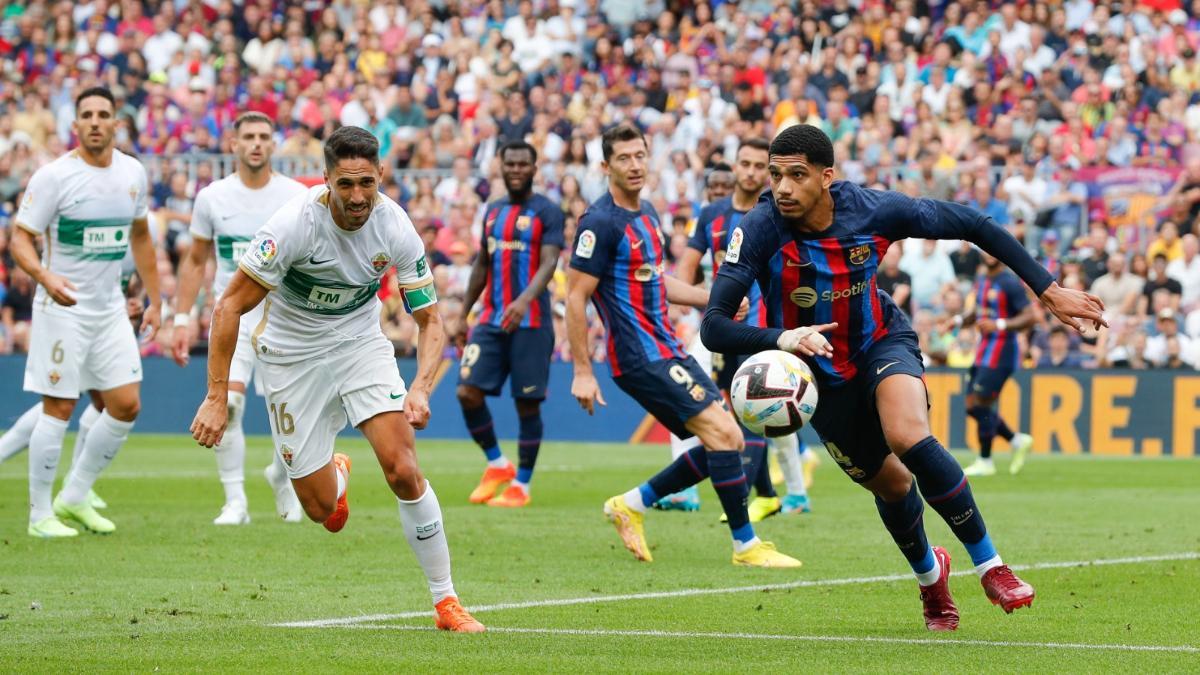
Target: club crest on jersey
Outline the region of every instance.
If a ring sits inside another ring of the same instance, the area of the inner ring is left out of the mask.
[[[266,265],[276,256],[277,250],[276,242],[270,238],[262,238],[253,247],[253,257],[256,262],[261,265]]]
[[[849,257],[850,262],[856,265],[864,264],[871,256],[871,245],[861,245],[850,248]]]
[[[987,293],[987,301],[992,302],[996,301],[998,299],[999,293],[996,289],[990,289]]]
[[[136,201],[139,193],[139,186],[135,183],[130,186],[129,190],[129,194],[132,201]]]
[[[737,263],[740,258],[740,250],[744,236],[742,228],[738,227],[732,233],[722,262]]]
[[[376,273],[380,273],[384,271],[390,261],[390,257],[386,253],[380,252],[375,255],[372,259],[372,266]]]
[[[575,254],[578,258],[590,259],[593,255],[596,243],[595,233],[589,230],[585,230],[579,234]]]
[[[515,224],[518,231],[526,231],[531,227],[532,223],[532,219],[528,216],[523,215],[518,217]]]

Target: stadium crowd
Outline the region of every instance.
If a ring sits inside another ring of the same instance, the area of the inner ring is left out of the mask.
[[[389,195],[404,205],[426,244],[446,319],[457,322],[480,232],[482,204],[504,192],[494,151],[507,139],[526,138],[540,153],[536,189],[562,204],[569,243],[579,216],[605,189],[599,134],[610,124],[630,120],[644,129],[651,143],[653,169],[645,196],[658,212],[675,260],[701,207],[730,177],[722,170],[744,137],[769,137],[797,121],[820,125],[835,142],[841,178],[971,204],[1008,228],[1067,286],[1090,289],[1108,305],[1111,328],[1080,336],[1044,321],[1021,343],[1026,362],[1044,367],[1188,367],[1200,364],[1200,137],[1200,0],[1184,6],[1170,0],[988,3],[860,0],[705,2],[649,0],[430,1],[112,0],[0,2],[0,352],[24,350],[34,288],[7,255],[7,228],[33,169],[70,149],[74,94],[89,86],[106,83],[118,97],[119,149],[157,159],[154,220],[161,244],[159,268],[168,316],[195,193],[214,178],[212,159],[230,151],[233,118],[244,109],[263,112],[278,122],[276,155],[306,158],[319,168],[321,140],[340,124],[366,127],[380,139]],[[976,340],[970,329],[955,330],[947,318],[962,312],[979,264],[979,253],[961,242],[911,242],[890,248],[878,281],[912,316],[929,363],[969,367]],[[1115,167],[1156,168],[1177,172],[1173,185],[1132,221],[1097,200],[1082,172]],[[385,330],[403,356],[413,352],[416,332],[393,287],[383,286]],[[564,275],[555,278],[557,356],[568,358],[561,316]],[[674,315],[685,342],[695,334],[699,316],[677,308]],[[196,349],[202,349],[212,297],[202,305]],[[166,353],[165,342],[144,346],[146,354]],[[595,322],[596,360],[604,359]]]

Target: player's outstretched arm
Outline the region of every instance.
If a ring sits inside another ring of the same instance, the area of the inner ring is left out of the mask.
[[[523,292],[511,303],[505,309],[502,317],[501,328],[510,332],[516,330],[528,312],[530,306],[546,288],[554,273],[561,250],[559,246],[545,245],[540,248],[540,263],[533,279]]]
[[[574,376],[571,390],[572,394],[589,415],[593,414],[595,404],[606,405],[594,375],[588,344],[588,328],[586,312],[586,305],[594,293],[599,283],[599,278],[571,267],[568,271],[567,283],[568,287],[565,318],[569,345],[574,366]]]
[[[178,274],[178,290],[176,298],[175,314],[172,324],[172,357],[179,366],[187,365],[191,337],[189,327],[191,310],[197,297],[206,265],[212,250],[211,240],[194,236],[188,253],[181,262]]]
[[[143,313],[141,327],[148,341],[153,339],[161,325],[161,298],[157,268],[157,258],[147,219],[144,217],[133,220],[130,232],[130,245],[136,269],[150,304]]]
[[[412,314],[419,327],[417,351],[418,369],[412,385],[404,402],[404,411],[406,419],[415,429],[423,429],[428,423],[430,416],[429,400],[446,340],[442,319],[436,303],[420,309],[414,310]]]
[[[194,439],[204,447],[212,447],[221,441],[225,428],[228,414],[228,381],[230,364],[236,345],[241,316],[261,303],[269,291],[239,268],[214,309],[210,326],[207,394],[198,411],[190,428]]]
[[[64,306],[76,305],[76,299],[71,292],[78,288],[69,280],[48,270],[42,265],[35,246],[35,234],[18,222],[12,233],[11,251],[14,261],[37,283],[43,286],[55,303]]]

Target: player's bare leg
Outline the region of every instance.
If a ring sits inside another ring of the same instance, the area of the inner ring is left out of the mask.
[[[414,431],[402,412],[392,411],[373,416],[360,424],[358,428],[371,444],[389,486],[398,499],[400,517],[407,540],[426,576],[437,614],[436,624],[439,629],[461,632],[483,632],[485,627],[473,618],[458,601],[452,582],[450,556],[439,502],[432,487],[420,471],[416,457]]]
[[[89,495],[96,480],[102,471],[109,466],[128,437],[140,410],[140,382],[133,382],[100,392],[104,410],[86,435],[83,446],[66,479],[62,490],[54,502],[55,513],[61,518],[70,518],[78,522],[91,531],[102,533],[112,532],[115,528],[113,523],[96,512],[89,499]]]
[[[1034,589],[1021,580],[1003,563],[992,542],[966,477],[957,461],[930,433],[927,398],[923,381],[909,374],[896,374],[882,380],[876,388],[876,404],[884,436],[891,450],[914,476],[924,498],[943,518],[968,551],[989,599],[1007,612],[1031,604],[1034,597]],[[896,497],[898,491],[893,491],[881,498]]]
[[[461,383],[457,388],[456,392],[469,433],[484,453],[487,460],[487,465],[479,483],[469,496],[469,502],[479,504],[486,504],[516,477],[516,468],[502,453],[495,435],[494,426],[490,411],[487,406],[484,392],[477,387]]]

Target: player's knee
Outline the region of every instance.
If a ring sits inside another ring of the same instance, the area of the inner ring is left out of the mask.
[[[516,404],[516,409],[519,417],[526,418],[540,414],[540,410],[541,400],[536,400],[517,399]]]
[[[864,483],[865,487],[885,502],[896,502],[906,497],[911,490],[913,479],[911,472],[897,459],[893,457],[885,461],[879,472],[872,478]]]
[[[300,498],[301,503],[306,515],[313,521],[319,523],[323,523],[333,514],[336,508],[336,499],[329,501],[322,500],[316,497]]]
[[[414,453],[401,453],[403,454],[384,468],[385,479],[396,496],[403,500],[410,501],[419,498],[423,490],[424,478],[417,464]]]
[[[111,417],[122,422],[131,422],[135,420],[140,412],[140,397],[134,396],[127,399],[114,402],[105,409]]]
[[[890,450],[898,456],[902,455],[918,443],[931,435],[927,417],[916,412],[902,411],[892,417],[884,427],[884,436]]]
[[[466,385],[459,385],[456,390],[457,397],[462,407],[469,409],[478,408],[484,404],[484,398],[483,393],[480,389]]]
[[[75,407],[76,401],[67,399],[55,399],[47,398],[43,400],[43,414],[62,420],[69,420]]]
[[[740,451],[744,449],[744,438],[740,429],[730,416],[724,416],[724,419],[712,426],[701,439],[706,448],[717,450],[736,450]]]

